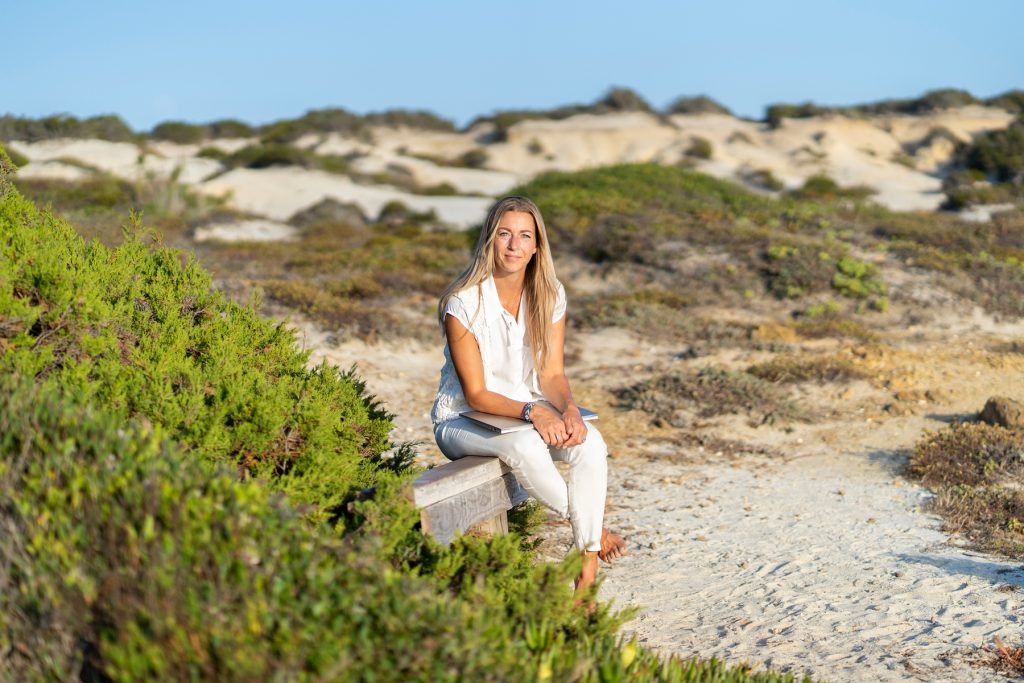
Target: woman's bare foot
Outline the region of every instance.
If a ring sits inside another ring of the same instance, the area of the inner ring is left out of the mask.
[[[610,562],[624,555],[626,551],[626,544],[624,539],[619,535],[602,528],[602,533],[600,542],[601,546],[598,556],[603,562]]]
[[[583,562],[580,574],[575,581],[575,591],[577,595],[584,593],[593,585],[597,575],[598,567],[598,551],[586,551],[583,555]]]

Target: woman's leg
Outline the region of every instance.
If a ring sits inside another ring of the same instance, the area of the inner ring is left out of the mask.
[[[553,462],[551,453],[541,437],[535,430],[527,430],[505,434],[497,434],[482,427],[465,418],[459,418],[437,424],[434,431],[436,441],[443,454],[453,461],[468,455],[490,456],[497,457],[511,468],[518,481],[530,495],[564,518],[570,518],[570,491]],[[600,520],[598,526],[598,540],[600,537]],[[602,489],[602,510],[604,494]]]
[[[604,508],[607,488],[607,448],[601,433],[589,423],[586,439],[582,444],[565,449],[551,449],[552,457],[570,464],[568,478],[568,509],[576,547],[586,551],[600,551]]]

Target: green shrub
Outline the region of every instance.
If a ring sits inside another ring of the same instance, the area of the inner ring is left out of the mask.
[[[208,137],[213,139],[226,138],[246,138],[256,136],[256,130],[248,124],[234,119],[222,119],[210,123],[206,125]]]
[[[597,111],[635,111],[652,112],[652,108],[642,96],[630,88],[618,86],[612,88],[592,106]]]
[[[259,319],[253,310],[231,304],[210,288],[210,277],[194,261],[182,264],[171,250],[151,252],[139,239],[131,239],[113,252],[95,242],[86,245],[69,226],[51,215],[41,213],[13,191],[0,200],[0,232],[14,249],[0,263],[0,310],[6,316],[0,339],[7,351],[0,361],[0,370],[57,378],[68,389],[118,408],[123,415],[143,415],[200,458],[228,463],[255,477],[274,475],[295,501],[312,505],[310,515],[342,524],[342,510],[356,492],[378,480],[372,465],[362,461],[387,446],[388,415],[362,393],[361,383],[326,366],[306,371],[304,355],[295,350],[292,335],[282,327]]]
[[[1015,559],[1024,558],[1024,497],[1017,483],[1024,472],[1024,434],[998,426],[976,423],[956,423],[945,429],[925,435],[914,447],[908,466],[909,474],[937,492],[931,507],[945,519],[944,530],[966,536],[978,550],[999,553]]]
[[[672,114],[699,114],[710,113],[731,115],[731,111],[726,107],[713,99],[704,95],[698,96],[683,96],[676,99],[671,103],[667,109],[667,113]]]
[[[477,169],[484,168],[488,160],[487,154],[485,150],[480,148],[475,148],[465,152],[455,160],[455,165],[464,167]]]
[[[36,179],[16,180],[17,187],[35,202],[45,205],[51,204],[63,211],[103,212],[117,212],[123,214],[134,208],[140,208],[141,200],[134,185],[112,176],[106,175],[77,181],[67,181]]]
[[[872,264],[845,255],[837,261],[835,266],[836,270],[832,279],[832,287],[847,297],[862,299],[874,295],[884,295],[887,291],[886,284],[878,279],[879,271],[877,267]]]
[[[169,121],[156,125],[150,133],[151,138],[182,144],[197,144],[207,137],[207,130],[205,126],[179,121]]]
[[[271,143],[250,145],[240,149],[224,158],[224,163],[230,167],[240,167],[257,169],[278,166],[307,166],[312,154],[305,150],[286,144],[277,144]]]
[[[772,171],[768,169],[751,169],[741,174],[741,179],[745,182],[765,190],[776,192],[786,189],[784,183],[774,175]]]
[[[1024,113],[1024,90],[1018,89],[1014,89],[985,100],[985,104],[989,106],[1000,107],[1012,113],[1019,114]]]
[[[908,467],[909,473],[926,485],[934,487],[951,484],[964,484],[972,486],[997,483],[1024,473],[1024,434],[1001,427],[982,423],[958,423],[938,432],[928,434],[915,445]]]
[[[775,383],[792,383],[809,381],[824,382],[846,382],[856,379],[862,379],[867,376],[848,359],[832,356],[817,356],[813,357],[797,356],[780,356],[766,362],[749,367],[746,372],[761,379]]]
[[[95,138],[117,142],[133,141],[136,135],[121,118],[113,115],[101,115],[81,120],[69,115],[56,115],[35,119],[0,115],[0,140],[11,140],[29,142],[62,138]]]
[[[394,109],[381,112],[371,112],[365,116],[366,124],[393,127],[402,126],[422,130],[445,132],[455,132],[455,126],[451,121],[443,118],[431,112],[423,110],[412,110]]]
[[[1009,182],[1024,183],[1024,118],[1019,118],[1006,129],[990,131],[977,135],[970,144],[963,148],[958,154],[958,159],[965,168],[981,171],[997,182]]]
[[[29,159],[15,150],[9,150],[8,154],[10,160],[16,167],[21,168],[25,166],[30,163]]]
[[[697,136],[692,136],[690,144],[685,153],[689,157],[705,160],[711,159],[713,152],[712,144],[705,138]]]
[[[311,110],[298,119],[288,119],[272,123],[262,127],[259,132],[267,145],[292,143],[307,134],[314,133],[318,134],[335,133],[350,136],[360,136],[366,133],[367,123],[364,118],[340,108],[329,108],[317,110]]]
[[[863,199],[875,193],[874,189],[863,186],[842,187],[827,175],[819,174],[808,177],[801,189],[793,190],[792,195],[801,199],[809,199],[831,201],[842,198],[853,199]]]
[[[793,327],[800,336],[810,339],[835,338],[851,338],[867,342],[878,341],[878,334],[856,320],[838,315],[823,315],[819,317],[798,319]]]

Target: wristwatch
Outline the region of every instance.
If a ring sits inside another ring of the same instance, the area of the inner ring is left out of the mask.
[[[533,402],[526,402],[522,410],[520,417],[522,420],[529,421],[530,415],[534,408],[536,404]]]

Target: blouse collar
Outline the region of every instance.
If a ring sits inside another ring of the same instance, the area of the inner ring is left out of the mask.
[[[486,320],[489,322],[499,319],[505,310],[498,295],[493,275],[490,275],[486,280],[481,283],[482,294],[484,302],[484,309]],[[523,314],[522,307],[525,298],[525,289],[520,299],[520,319]]]

